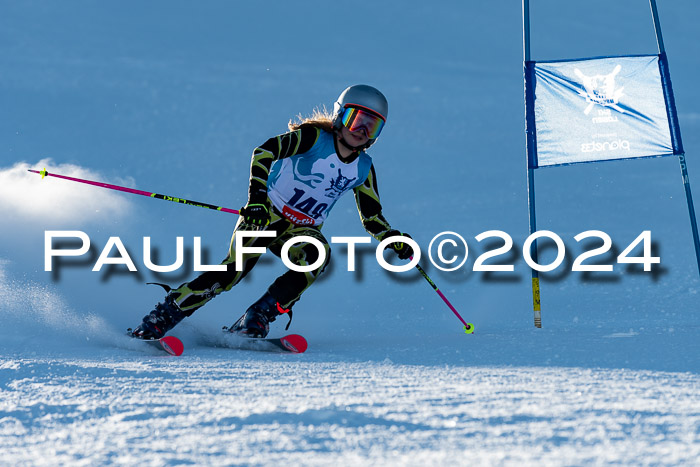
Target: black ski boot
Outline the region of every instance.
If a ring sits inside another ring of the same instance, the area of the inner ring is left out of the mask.
[[[148,340],[153,339],[160,339],[170,330],[188,315],[180,309],[168,294],[163,303],[158,303],[153,311],[143,318],[143,322],[135,329],[130,333],[134,337]]]
[[[291,321],[292,309],[284,309],[267,291],[262,297],[247,309],[243,316],[236,321],[227,331],[252,338],[265,338],[269,332],[269,323],[275,321],[277,316],[288,312]]]

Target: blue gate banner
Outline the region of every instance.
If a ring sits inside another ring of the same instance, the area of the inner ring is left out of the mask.
[[[526,62],[526,97],[529,164],[531,168],[610,160],[677,155],[672,138],[669,116],[675,115],[675,109],[669,109],[664,92],[665,80],[662,79],[658,55],[596,58],[592,59],[549,62]]]

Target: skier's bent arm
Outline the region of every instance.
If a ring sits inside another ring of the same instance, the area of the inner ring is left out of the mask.
[[[382,208],[379,197],[374,166],[372,165],[368,176],[364,183],[358,187],[354,189],[354,192],[359,213],[364,227],[368,233],[381,242],[386,238],[398,236],[403,236],[411,238],[408,234],[393,229],[382,213]],[[398,255],[400,259],[407,259],[413,256],[414,252],[411,246],[401,241],[394,242],[389,245]]]
[[[248,204],[267,202],[267,182],[272,165],[274,161],[309,151],[316,142],[320,133],[318,128],[310,126],[305,126],[297,130],[286,133],[269,139],[262,145],[254,149],[251,161]]]
[[[363,184],[354,189],[355,198],[361,220],[365,230],[380,242],[388,232],[392,230],[391,226],[382,213],[382,208],[379,197],[374,166],[372,164],[367,178]]]

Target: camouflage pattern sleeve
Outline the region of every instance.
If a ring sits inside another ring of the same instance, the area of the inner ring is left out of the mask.
[[[320,134],[321,129],[311,126],[302,126],[300,129],[270,138],[262,145],[254,149],[251,161],[248,203],[267,204],[267,182],[272,165],[274,161],[292,156],[296,154],[307,152],[316,142]]]
[[[355,198],[359,213],[364,227],[368,233],[369,233],[380,242],[386,233],[391,230],[390,224],[384,217],[382,213],[382,208],[379,197],[374,166],[372,165],[368,176],[364,183],[354,189]]]

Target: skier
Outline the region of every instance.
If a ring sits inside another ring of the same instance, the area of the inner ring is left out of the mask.
[[[155,339],[163,336],[184,318],[190,315],[220,293],[231,289],[252,269],[260,257],[258,253],[244,253],[240,267],[236,267],[236,234],[243,231],[275,231],[276,237],[246,237],[241,244],[246,247],[265,247],[279,257],[284,243],[297,236],[308,236],[320,241],[326,253],[325,262],[311,272],[287,271],[274,281],[262,297],[248,308],[229,330],[247,337],[266,337],[269,331],[269,324],[282,314],[288,314],[291,324],[292,307],[300,298],[302,294],[322,273],[330,258],[329,244],[321,232],[321,227],[338,198],[352,188],[364,229],[378,240],[398,236],[410,236],[393,229],[384,217],[378,194],[376,175],[370,156],[365,152],[376,140],[386,122],[389,107],[385,96],[375,88],[367,85],[353,85],[344,90],[335,103],[333,114],[316,109],[311,117],[295,122],[289,121],[289,132],[272,138],[254,150],[251,163],[247,204],[242,209],[230,243],[228,255],[222,264],[227,266],[226,271],[208,271],[174,289],[165,286],[167,295],[131,334],[136,338]],[[320,255],[317,247],[309,242],[299,242],[289,249],[289,259],[294,265],[305,266],[316,263]],[[414,254],[409,244],[398,241],[389,245],[401,259],[407,259]]]

